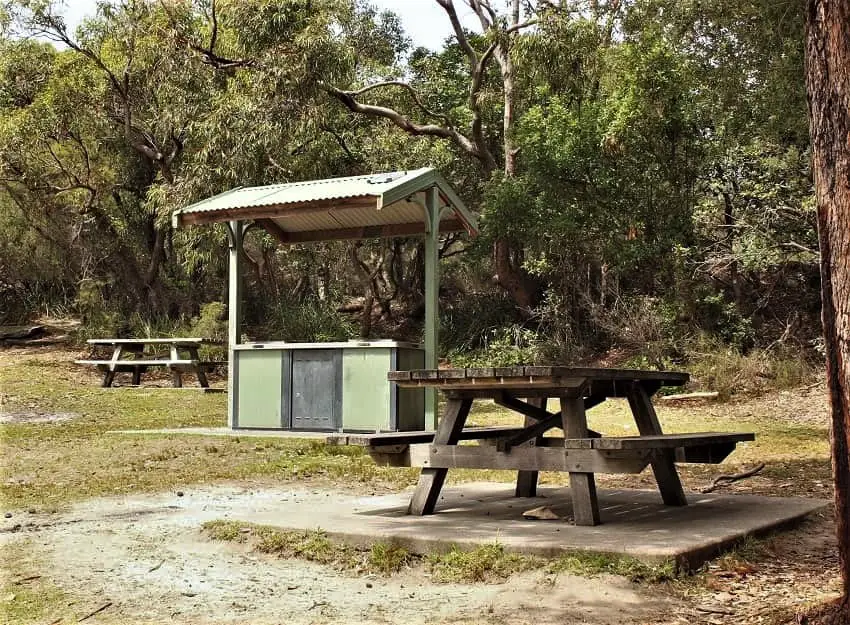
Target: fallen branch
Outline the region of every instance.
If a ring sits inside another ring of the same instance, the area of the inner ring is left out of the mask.
[[[158,570],[165,562],[164,558],[162,561],[161,561],[156,565],[148,570],[148,572],[152,572]]]
[[[694,399],[716,399],[720,394],[715,391],[713,392],[696,392],[684,394],[675,394],[660,396],[659,399],[665,401],[687,400]]]
[[[761,463],[751,469],[737,474],[721,475],[714,479],[711,485],[704,488],[699,492],[703,493],[710,493],[717,489],[733,483],[753,476],[757,474],[765,468],[765,463]]]
[[[712,614],[728,615],[732,615],[735,613],[729,610],[714,608],[700,606],[696,606],[696,610],[702,612]]]
[[[99,613],[106,609],[112,605],[111,600],[100,607],[83,617],[78,620],[78,622],[82,622]]]
[[[41,578],[41,575],[33,575],[27,577],[21,578],[15,581],[15,584],[21,584],[25,582],[32,581]]]

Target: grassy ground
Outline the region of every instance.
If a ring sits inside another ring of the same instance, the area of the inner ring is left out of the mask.
[[[265,438],[214,438],[186,435],[110,435],[115,430],[226,425],[226,395],[165,388],[99,388],[99,375],[70,363],[78,354],[56,349],[0,351],[0,499],[3,511],[50,511],[93,496],[170,490],[202,483],[250,480],[253,485],[287,482],[370,492],[393,490],[416,483],[417,470],[377,467],[359,448],[329,447],[316,440]],[[686,488],[700,488],[714,477],[762,461],[768,465],[760,475],[734,485],[731,490],[767,494],[831,496],[826,402],[823,387],[814,385],[731,402],[688,405],[657,402],[664,431],[754,431],[756,442],[742,444],[724,465],[680,465]],[[681,595],[713,599],[742,591],[753,600],[725,622],[749,622],[779,591],[814,596],[835,584],[833,564],[823,564],[834,550],[830,545],[833,524],[826,517],[815,523],[816,531],[804,529],[779,539],[750,545],[714,563],[688,583]],[[383,544],[361,554],[331,544],[322,536],[287,535],[262,528],[225,525],[207,527],[208,534],[219,539],[250,540],[256,548],[281,555],[327,559],[329,565],[389,573],[403,566],[427,566],[436,578],[463,580],[487,579],[532,567],[557,567],[574,572],[595,573],[616,565],[626,567],[612,571],[630,576],[629,563],[568,561],[540,562],[501,552],[497,546],[414,561],[411,555]],[[35,622],[60,608],[77,614],[73,600],[34,569],[0,580],[0,612],[8,622]],[[634,434],[634,425],[624,402],[610,400],[589,412],[590,427],[608,434]],[[518,418],[491,404],[477,405],[469,421],[478,425],[519,423]],[[637,476],[597,476],[600,486],[655,486],[648,470]],[[457,470],[450,472],[450,481],[492,479],[509,482],[515,476],[511,472]],[[18,541],[0,549],[0,569],[8,571],[7,563],[19,561],[26,541]],[[566,474],[541,474],[543,483],[566,483]]]
[[[315,440],[260,438],[212,438],[196,436],[107,434],[114,430],[226,425],[226,395],[200,393],[191,389],[147,388],[100,389],[98,375],[70,363],[78,354],[57,350],[6,350],[0,353],[0,438],[4,449],[0,463],[2,501],[5,509],[49,510],[92,496],[164,490],[192,484],[232,480],[306,481],[352,485],[365,491],[394,489],[415,484],[416,470],[378,467],[359,448],[329,447]],[[750,492],[829,496],[828,434],[822,389],[787,391],[773,396],[730,403],[667,407],[662,402],[658,410],[665,431],[754,431],[757,441],[741,445],[725,465],[683,465],[682,473],[687,487],[700,487],[714,475],[756,462],[768,463],[762,474],[737,486]],[[609,434],[636,433],[625,401],[608,401],[588,413],[591,427]],[[490,403],[477,405],[469,420],[478,425],[518,423],[518,418]],[[451,482],[486,479],[511,481],[511,472],[458,470],[450,472]],[[600,485],[654,485],[650,472],[635,476],[600,476]],[[566,483],[567,475],[554,473],[541,476],[544,483]],[[70,419],[27,423],[32,416],[48,419],[56,415]]]
[[[547,558],[508,552],[498,542],[468,550],[454,548],[446,553],[434,553],[424,557],[412,554],[399,546],[379,542],[372,545],[370,549],[359,549],[344,543],[332,540],[321,531],[299,532],[234,521],[218,520],[205,523],[203,529],[213,540],[248,543],[258,552],[272,554],[285,558],[300,558],[332,566],[342,571],[391,575],[409,567],[426,566],[432,580],[441,583],[469,583],[503,581],[518,572],[541,569],[551,574],[564,572],[580,575],[613,574],[625,576],[634,581],[665,581],[674,578],[675,566],[672,562],[649,565],[631,557],[579,552],[555,558]]]

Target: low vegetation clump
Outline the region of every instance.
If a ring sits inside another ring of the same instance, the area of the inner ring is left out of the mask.
[[[633,558],[615,555],[578,552],[565,554],[556,558],[548,558],[511,552],[499,543],[485,544],[472,549],[464,549],[454,546],[448,551],[421,555],[412,554],[400,545],[378,542],[367,548],[357,547],[331,538],[321,530],[305,531],[290,531],[239,521],[216,520],[203,523],[202,531],[213,540],[246,543],[254,550],[284,558],[295,558],[332,566],[340,571],[383,575],[388,576],[408,568],[422,567],[433,581],[440,583],[490,583],[503,581],[515,574],[527,571],[539,571],[551,575],[563,573],[588,576],[603,574],[621,575],[633,581],[660,582],[674,579],[677,569],[672,562],[663,562],[655,565],[645,563]]]
[[[283,558],[295,558],[330,566],[342,571],[368,572],[384,575],[395,573],[413,562],[413,556],[400,546],[378,542],[368,549],[359,548],[340,542],[331,540],[322,530],[304,531],[286,531],[267,526],[235,521],[215,520],[203,524],[202,531],[213,540],[243,543],[250,543],[253,550]]]

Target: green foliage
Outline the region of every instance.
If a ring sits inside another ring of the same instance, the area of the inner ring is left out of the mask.
[[[262,331],[265,336],[280,340],[296,342],[325,341],[343,341],[357,337],[357,332],[354,323],[337,311],[331,302],[311,299],[303,302],[282,300],[268,305]]]
[[[195,336],[222,341],[226,340],[227,336],[227,318],[225,305],[220,302],[211,302],[201,306],[200,315],[192,319],[191,326],[191,334]]]
[[[398,572],[403,568],[411,564],[414,559],[409,552],[401,546],[394,544],[381,543],[379,542],[372,545],[368,555],[368,564],[370,569],[378,571],[385,575],[389,575]]]
[[[120,313],[109,308],[104,298],[104,288],[108,286],[107,282],[94,280],[85,280],[79,285],[75,305],[82,321],[82,325],[78,333],[80,339],[109,337],[121,335],[122,322]]]
[[[721,294],[709,294],[696,303],[697,314],[702,322],[700,326],[709,332],[714,334],[734,349],[741,350],[746,350],[753,346],[754,339],[754,331],[751,318],[744,318],[737,306],[733,303],[725,301]]]
[[[232,542],[244,542],[246,533],[241,531],[243,526],[239,521],[213,520],[202,523],[202,529],[214,540]]]
[[[547,565],[546,570],[552,573],[566,572],[578,575],[587,575],[610,574],[623,576],[634,582],[640,582],[659,583],[669,581],[676,578],[678,571],[675,561],[663,561],[656,565],[648,564],[634,558],[610,554],[599,554],[583,552],[576,552],[559,557]]]
[[[0,279],[6,300],[0,318],[15,321],[76,303],[89,335],[189,331],[221,337],[221,313],[198,307],[221,299],[226,279],[225,236],[220,227],[171,232],[171,211],[232,187],[426,166],[437,166],[479,216],[484,231],[476,242],[451,245],[453,289],[443,296],[443,346],[454,362],[499,364],[576,359],[612,348],[642,349],[649,363],[679,360],[686,340],[704,333],[741,352],[768,345],[792,326],[803,346],[817,334],[819,286],[802,61],[802,7],[759,0],[707,2],[656,0],[596,4],[578,12],[528,7],[537,26],[508,34],[514,82],[513,127],[504,131],[504,84],[497,59],[491,57],[475,100],[470,101],[469,53],[452,36],[440,50],[413,49],[396,16],[358,0],[258,0],[218,2],[214,55],[196,52],[211,41],[213,24],[205,3],[102,3],[75,33],[68,33],[52,1],[13,0],[0,17]],[[249,235],[246,286],[248,334],[295,340],[337,340],[356,335],[351,322],[336,311],[370,288],[352,278],[347,243],[278,250],[268,235]],[[421,245],[381,242],[363,248],[386,324],[413,336],[421,322]],[[493,159],[479,158],[456,141],[425,137],[350,111],[326,93],[327,84],[347,90],[398,79],[408,81],[420,101],[395,83],[359,95],[360,101],[394,109],[414,122],[441,125],[469,136],[479,132]],[[527,315],[493,287],[492,244],[497,238],[511,241],[512,264],[533,276],[537,307]],[[44,29],[65,43],[62,47],[9,34]],[[481,55],[497,36],[468,33],[470,46]],[[504,174],[506,138],[515,152],[516,167]]]
[[[501,581],[513,574],[531,568],[536,563],[534,559],[514,553],[507,552],[501,544],[495,543],[478,547],[472,550],[461,550],[455,546],[448,553],[440,554],[432,554],[427,557],[427,562],[433,578],[437,582],[463,583],[493,581]]]
[[[717,391],[722,399],[728,399],[734,395],[763,392],[768,389],[786,389],[796,387],[810,380],[817,368],[814,363],[801,355],[799,351],[781,347],[770,349],[756,349],[744,354],[734,348],[720,343],[715,340],[696,341],[689,349],[688,369],[696,383],[702,388]]]
[[[518,325],[495,327],[489,335],[482,337],[482,347],[471,350],[454,350],[448,352],[447,357],[453,366],[460,367],[481,367],[531,365],[542,363],[543,339],[533,330]]]
[[[513,305],[504,294],[488,292],[468,293],[453,299],[450,304],[441,306],[440,315],[440,335],[441,343],[446,350],[455,353],[462,353],[483,348],[493,339],[494,335],[514,320],[516,314]]]

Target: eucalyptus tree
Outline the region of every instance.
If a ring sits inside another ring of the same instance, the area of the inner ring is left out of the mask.
[[[850,20],[850,4],[826,0],[809,0],[806,4],[806,78],[811,126],[813,167],[817,196],[817,207],[822,287],[823,325],[826,349],[826,366],[831,412],[830,430],[839,562],[842,580],[842,595],[837,606],[835,623],[850,623],[850,143]]]
[[[488,0],[470,0],[466,3],[480,23],[484,36],[474,36],[463,28],[453,0],[435,0],[444,11],[454,34],[454,39],[466,62],[463,73],[454,75],[466,85],[464,107],[454,107],[454,111],[436,110],[426,104],[431,95],[420,92],[409,82],[395,77],[379,80],[372,78],[359,86],[339,84],[325,78],[319,83],[327,92],[354,113],[387,120],[409,135],[432,137],[450,141],[467,157],[475,160],[484,179],[488,180],[495,174],[511,179],[517,172],[517,150],[514,137],[518,101],[517,84],[518,79],[513,50],[522,34],[556,9],[552,3],[542,2],[537,6],[527,3],[524,11],[519,0],[511,0],[507,12],[500,14]],[[528,315],[537,302],[539,287],[524,268],[522,246],[506,236],[495,236],[493,243],[493,261],[496,281],[507,290],[521,311]],[[495,87],[500,95],[501,123],[494,126],[484,122],[494,108],[490,90]],[[405,108],[386,105],[387,93],[398,89],[409,101]],[[365,101],[383,98],[384,102],[376,104]],[[497,77],[491,76],[495,65]]]
[[[410,46],[395,15],[378,12],[368,4],[327,0],[316,2],[281,0],[274,2],[201,2],[183,16],[169,5],[173,37],[182,42],[225,86],[216,97],[213,113],[192,126],[192,132],[207,138],[203,146],[185,164],[187,174],[176,184],[174,197],[183,202],[236,185],[265,184],[419,166],[424,162],[446,162],[451,159],[372,126],[365,118],[352,117],[340,107],[329,106],[324,81],[339,83],[390,75],[400,77],[405,69],[399,64]],[[370,302],[375,301],[384,317],[392,314],[391,301],[401,301],[404,311],[415,309],[421,296],[420,251],[416,242],[362,242],[347,246],[331,245],[323,256],[305,248],[287,246],[271,255],[267,239],[249,241],[250,264],[272,262],[300,295],[325,296],[329,277],[341,290],[364,295],[362,326],[367,331],[371,318]],[[334,259],[340,252],[352,261],[348,272],[338,272]],[[195,17],[206,24],[200,33],[193,25]]]
[[[120,172],[126,164],[124,154],[104,139],[104,119],[89,113],[98,110],[102,87],[95,75],[69,55],[57,52],[48,44],[6,40],[0,53],[4,69],[5,98],[0,113],[3,123],[0,127],[2,187],[11,205],[25,218],[20,227],[36,231],[42,242],[36,249],[56,252],[62,259],[64,278],[74,280],[96,276],[109,276],[133,289],[144,290],[144,268],[138,262],[131,222],[119,219],[117,201],[125,192]]]
[[[194,70],[193,59],[179,43],[163,38],[169,31],[166,13],[154,3],[137,0],[99,4],[97,15],[85,21],[73,36],[54,3],[24,0],[13,4],[19,26],[27,35],[37,35],[53,41],[65,48],[56,55],[82,82],[78,84],[59,74],[54,81],[58,97],[45,100],[43,110],[32,112],[44,132],[33,139],[42,139],[52,151],[55,142],[64,146],[51,163],[71,179],[71,161],[83,159],[86,176],[91,176],[94,151],[100,158],[97,163],[108,173],[99,185],[89,184],[78,176],[76,187],[89,193],[86,207],[101,206],[101,231],[113,230],[113,238],[125,240],[120,251],[131,274],[136,306],[165,312],[174,298],[173,285],[162,283],[163,269],[172,241],[166,196],[179,174],[190,122],[208,113],[210,94],[216,87],[210,76]],[[180,279],[180,271],[174,263],[168,263],[167,282]],[[126,249],[127,240],[138,244],[138,251]],[[74,131],[73,126],[85,126],[86,132]]]

